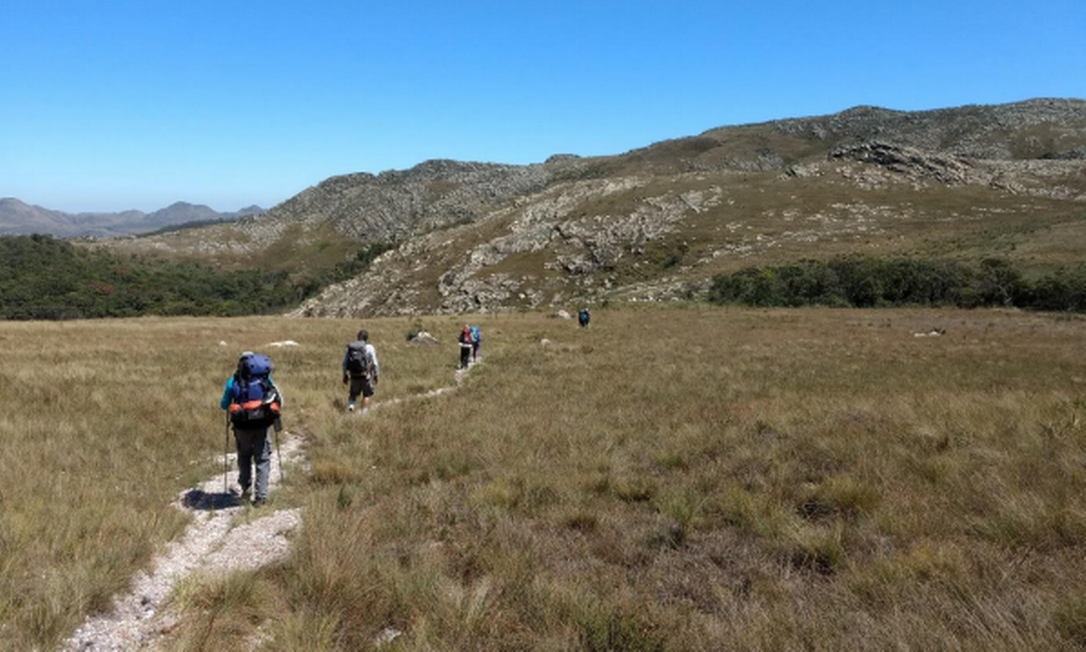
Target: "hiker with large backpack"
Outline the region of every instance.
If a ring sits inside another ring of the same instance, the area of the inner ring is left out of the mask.
[[[362,395],[362,407],[361,414],[366,414],[369,409],[371,398],[375,392],[375,387],[379,379],[379,365],[375,348],[368,340],[369,336],[368,331],[362,330],[357,333],[357,340],[348,343],[342,364],[343,383],[349,386],[348,411],[354,412],[357,398]]]
[[[590,323],[591,316],[589,311],[587,307],[582,307],[578,314],[578,319],[580,327],[584,328],[588,328]]]
[[[272,443],[268,436],[269,427],[275,426],[278,433],[283,402],[282,394],[271,377],[273,365],[267,356],[245,351],[239,359],[236,372],[226,383],[220,404],[220,408],[227,411],[229,422],[233,427],[237,452],[238,480],[243,500],[248,498],[253,483],[252,468],[255,462],[256,472],[253,506],[260,507],[267,499],[272,450]]]
[[[480,327],[476,325],[472,325],[470,328],[472,339],[472,362],[474,363],[478,362],[481,345],[481,331]]]
[[[470,326],[465,325],[462,330],[458,338],[460,350],[460,369],[467,369],[470,364],[471,355],[473,347],[473,340]]]

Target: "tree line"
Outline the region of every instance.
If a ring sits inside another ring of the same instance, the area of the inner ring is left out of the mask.
[[[222,271],[193,264],[133,257],[121,257],[105,252],[77,247],[68,242],[44,235],[0,237],[0,319],[14,320],[125,317],[144,315],[200,315],[231,316],[281,311],[297,302],[297,288],[293,288],[287,273],[256,270]]]
[[[883,258],[848,254],[823,261],[807,260],[787,265],[748,268],[734,273],[714,275],[709,290],[709,301],[719,304],[741,304],[753,306],[819,306],[842,307],[943,306],[965,307],[1002,306],[1051,311],[1086,312],[1086,266],[1058,269],[1036,279],[1028,279],[1005,259],[989,258],[972,265],[960,261],[944,259]]]

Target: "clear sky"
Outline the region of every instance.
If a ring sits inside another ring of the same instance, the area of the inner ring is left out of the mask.
[[[1035,97],[1086,97],[1086,0],[766,0],[747,2],[540,0],[464,1],[124,0],[0,0],[0,194],[60,210],[154,210],[180,199],[230,211],[255,202],[267,208],[334,174],[404,168],[430,158],[523,163],[540,162],[553,153],[610,154],[723,125],[835,112],[860,103],[908,110],[1015,101]]]

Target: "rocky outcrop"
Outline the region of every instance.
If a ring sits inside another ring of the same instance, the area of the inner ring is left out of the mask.
[[[960,185],[974,181],[972,166],[969,162],[954,157],[927,153],[913,147],[894,145],[878,141],[838,147],[829,156],[834,159],[846,159],[875,164],[915,179],[931,179],[942,183]]]
[[[963,158],[1002,160],[1045,157],[1071,151],[1086,139],[1086,101],[1074,99],[1036,99],[1010,104],[982,106],[967,106],[926,111],[906,112],[867,106],[856,107],[830,116],[782,120],[767,124],[775,133],[796,138],[829,142],[855,142],[882,141]]]
[[[513,198],[536,192],[547,185],[550,176],[543,165],[521,166],[434,160],[404,171],[389,171],[376,175],[361,173],[334,177],[302,192],[271,210],[266,216],[242,222],[238,229],[250,237],[252,246],[264,246],[280,237],[287,226],[300,224],[308,227],[329,226],[344,236],[366,242],[391,242],[452,225],[471,222]]]
[[[416,240],[379,258],[364,276],[327,289],[292,313],[297,316],[362,316],[374,314],[453,313],[540,307],[546,302],[557,303],[569,296],[609,290],[609,283],[594,276],[607,273],[627,257],[641,255],[650,244],[676,231],[685,218],[720,204],[721,188],[643,197],[628,211],[577,216],[574,210],[588,203],[639,190],[648,179],[624,178],[605,183],[579,182],[563,185],[529,199],[519,208],[496,211],[479,222],[478,229],[488,224],[509,222],[503,233],[461,252],[442,258],[442,251],[461,234],[457,231],[438,232]],[[545,253],[537,270],[512,272],[503,269],[513,258]],[[419,273],[429,265],[419,262],[440,260],[443,270],[432,289],[420,282]],[[436,301],[419,306],[418,299],[436,290]]]
[[[830,158],[836,160],[849,160],[872,164],[903,177],[913,183],[935,182],[946,185],[984,185],[1005,192],[1055,199],[1086,201],[1086,195],[1082,190],[1063,185],[1059,182],[1082,174],[1083,164],[1073,160],[1044,159],[1030,160],[973,160],[927,152],[911,147],[878,142],[842,146],[831,152]],[[862,188],[878,188],[885,179],[864,175],[855,176],[845,169],[844,176],[857,179]]]

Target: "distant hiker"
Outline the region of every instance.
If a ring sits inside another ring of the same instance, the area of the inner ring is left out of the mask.
[[[473,345],[473,340],[470,326],[465,325],[462,330],[459,336],[458,341],[460,349],[460,369],[466,369],[469,367]]]
[[[470,328],[472,339],[472,362],[478,362],[480,348],[481,346],[481,330],[479,326],[473,324]]]
[[[342,362],[343,384],[349,384],[348,411],[354,411],[357,397],[361,394],[363,398],[361,414],[368,413],[371,398],[375,392],[375,386],[379,380],[379,365],[375,347],[368,342],[369,335],[367,330],[360,330],[357,335],[357,339],[349,343]]]
[[[578,314],[578,319],[580,327],[587,328],[589,325],[591,317],[590,313],[587,307],[582,307]]]
[[[238,479],[243,499],[248,497],[252,483],[252,467],[255,461],[256,471],[254,506],[260,506],[266,502],[273,444],[268,436],[268,428],[275,425],[277,429],[283,403],[282,395],[271,377],[273,365],[267,356],[244,351],[239,359],[236,372],[227,382],[220,403],[221,409],[226,410],[234,431],[237,453]]]

